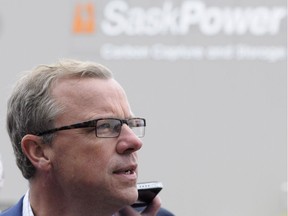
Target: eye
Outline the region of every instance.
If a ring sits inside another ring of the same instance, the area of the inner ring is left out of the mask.
[[[121,129],[121,122],[119,120],[115,119],[104,119],[99,121],[98,120],[97,127],[97,134],[100,135],[107,135],[107,136],[111,134],[118,133]]]
[[[107,122],[103,122],[103,123],[97,125],[97,130],[102,130],[111,129],[113,126],[112,127],[111,123]]]

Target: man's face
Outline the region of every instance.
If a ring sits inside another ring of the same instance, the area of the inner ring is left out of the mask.
[[[95,137],[95,128],[85,128],[61,131],[57,132],[49,153],[51,157],[52,167],[50,175],[55,185],[65,194],[72,197],[77,197],[88,202],[98,203],[121,206],[131,204],[137,199],[137,190],[136,186],[137,176],[137,156],[136,151],[142,147],[142,141],[135,135],[125,123],[118,138],[101,138]],[[53,88],[52,94],[56,101],[64,107],[64,114],[58,117],[55,121],[56,127],[104,117],[113,117],[123,119],[131,117],[132,113],[124,91],[114,79],[104,80],[92,78],[73,79],[63,79],[58,81]]]

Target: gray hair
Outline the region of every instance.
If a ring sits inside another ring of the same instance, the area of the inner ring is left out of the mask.
[[[17,165],[26,179],[30,179],[35,173],[35,168],[22,151],[21,144],[22,138],[27,134],[35,134],[41,131],[54,127],[54,120],[62,111],[61,107],[52,97],[50,93],[53,84],[57,79],[65,77],[86,77],[104,79],[108,79],[113,78],[113,76],[109,69],[108,69],[102,65],[92,62],[85,62],[65,59],[67,60],[61,60],[55,64],[51,65],[41,65],[26,73],[17,83],[8,102],[7,113],[7,128],[16,158]],[[43,136],[43,142],[50,144],[53,138],[53,134]]]

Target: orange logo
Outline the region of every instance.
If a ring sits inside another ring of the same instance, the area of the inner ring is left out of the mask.
[[[73,22],[73,32],[76,33],[87,33],[89,34],[94,32],[95,30],[95,22],[94,5],[92,4],[93,3],[81,4],[80,3],[76,5]]]

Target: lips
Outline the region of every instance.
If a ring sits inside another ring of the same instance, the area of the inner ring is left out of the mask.
[[[113,174],[117,174],[122,175],[120,174],[125,175],[131,175],[136,173],[137,165],[129,165],[131,166],[127,166],[118,168],[114,171],[113,170]]]

